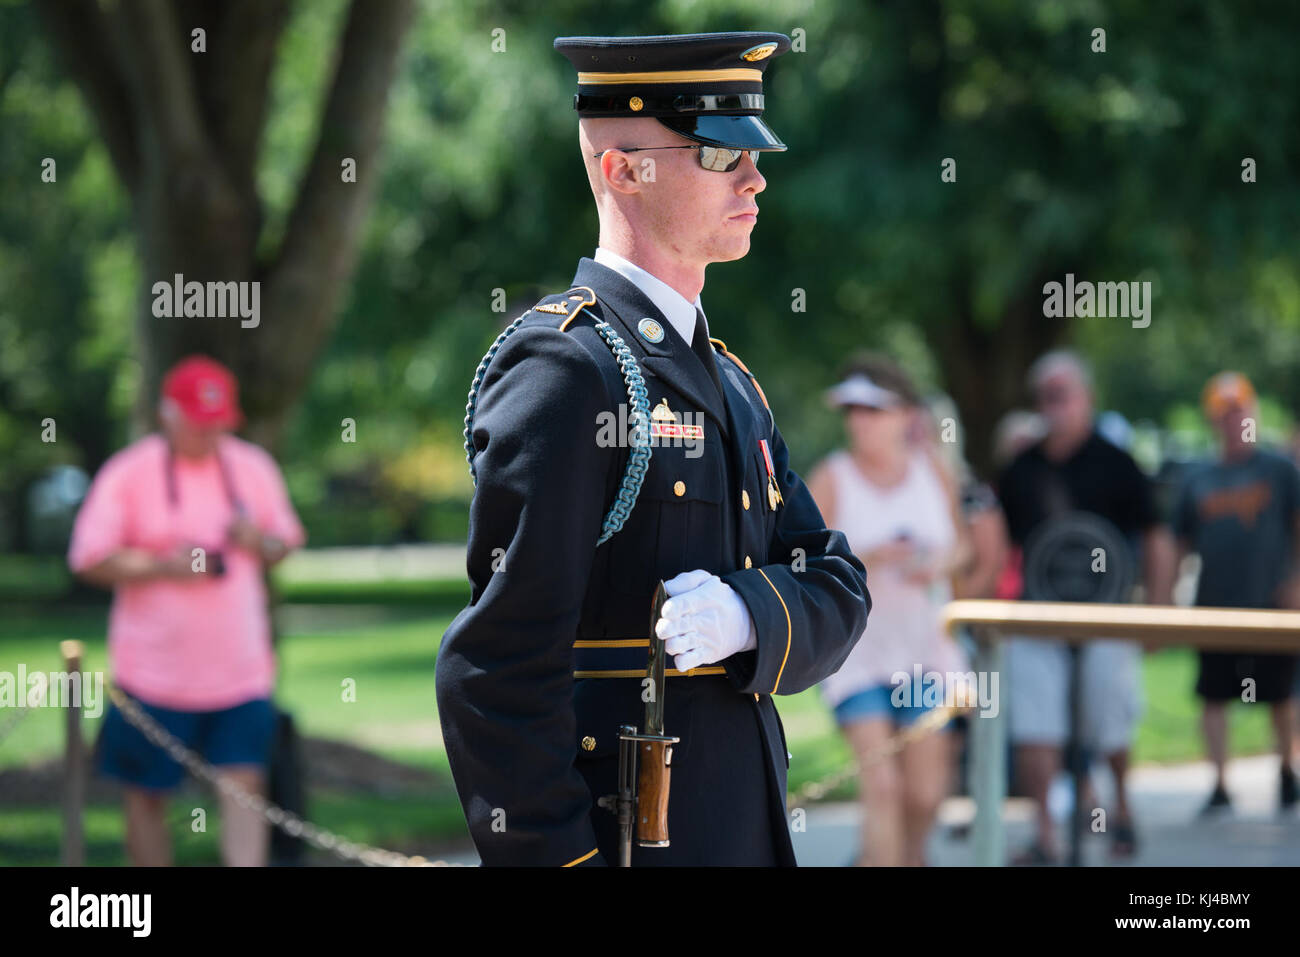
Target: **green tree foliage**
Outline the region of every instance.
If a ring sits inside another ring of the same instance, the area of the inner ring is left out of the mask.
[[[968,457],[986,464],[989,430],[1004,410],[1023,402],[1023,371],[1043,348],[1072,341],[1096,361],[1102,404],[1161,424],[1189,406],[1212,371],[1240,367],[1284,410],[1297,407],[1300,310],[1296,248],[1299,62],[1291,55],[1300,9],[1285,3],[1190,2],[1157,9],[1138,0],[1030,2],[908,0],[765,3],[749,0],[421,3],[388,107],[382,180],[345,305],[280,449],[295,492],[305,504],[381,501],[386,515],[372,534],[428,535],[445,528],[428,503],[469,496],[459,437],[465,391],[478,357],[505,324],[539,296],[566,287],[578,257],[594,250],[597,223],[577,150],[572,71],[550,45],[555,35],[769,29],[790,33],[801,47],[769,68],[767,119],[791,149],[762,158],[768,184],[750,256],[710,268],[703,296],[712,328],[760,377],[803,468],[841,436],[819,397],[843,355],[866,345],[895,353],[931,387],[951,392],[963,413]],[[136,384],[129,207],[111,184],[103,148],[25,8],[0,8],[0,113],[6,126],[0,153],[12,189],[0,216],[0,452],[29,468],[52,454],[32,447],[32,420],[70,380],[85,404],[56,406],[73,425],[70,451],[93,466],[123,435],[120,418]],[[279,47],[257,184],[267,203],[263,243],[281,236],[330,72],[324,57],[344,7],[336,1],[295,5]],[[1042,284],[1069,274],[1092,281],[1150,280],[1156,293],[1150,327],[1136,330],[1124,319],[1046,319]],[[55,152],[81,189],[42,194],[33,157]],[[358,443],[339,442],[342,419],[356,420]],[[1244,158],[1256,161],[1258,182],[1242,182]],[[956,160],[956,182],[941,181],[944,158]],[[795,289],[806,295],[806,313],[790,311]]]

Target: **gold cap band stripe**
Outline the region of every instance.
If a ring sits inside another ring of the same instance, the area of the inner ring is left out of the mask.
[[[578,83],[582,85],[663,84],[701,82],[730,82],[734,81],[762,83],[762,70],[742,68],[728,68],[730,69],[615,73],[605,72],[578,72]]]

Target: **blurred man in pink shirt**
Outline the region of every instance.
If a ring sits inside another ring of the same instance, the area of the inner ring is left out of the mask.
[[[70,570],[87,580],[114,590],[108,633],[110,667],[115,684],[182,743],[200,754],[243,791],[262,795],[274,718],[269,700],[276,675],[263,570],[303,544],[305,536],[276,463],[265,450],[228,433],[242,422],[234,376],[222,364],[194,355],[173,366],[164,379],[159,410],[160,432],[145,436],[113,455],[97,474],[77,517],[68,554]],[[170,864],[171,848],[165,818],[167,794],[182,780],[183,768],[128,723],[118,708],[109,708],[95,749],[99,771],[123,781],[128,856],[137,866]],[[229,865],[260,866],[266,864],[269,834],[261,815],[243,808],[222,790],[220,797],[222,859]]]

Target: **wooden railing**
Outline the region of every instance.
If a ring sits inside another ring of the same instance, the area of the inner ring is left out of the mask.
[[[973,638],[976,650],[972,671],[1000,674],[998,686],[1005,701],[1007,684],[1002,675],[1001,639],[1013,637],[1066,641],[1076,654],[1070,690],[1072,729],[1081,727],[1081,697],[1078,686],[1077,651],[1085,641],[1104,639],[1129,639],[1151,648],[1182,646],[1209,650],[1300,653],[1300,611],[965,599],[947,603],[942,616],[944,626],[952,635],[964,630]],[[988,715],[972,710],[969,725],[970,781],[976,812],[972,833],[976,863],[987,867],[1003,864],[1005,851],[1001,811],[1005,793],[1006,722],[1001,701]],[[1070,863],[1081,864],[1085,809],[1082,800],[1086,770],[1076,761],[1073,836]]]

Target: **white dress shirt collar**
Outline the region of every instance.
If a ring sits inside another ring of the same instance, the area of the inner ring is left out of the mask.
[[[701,301],[698,295],[693,305],[673,288],[647,271],[604,247],[597,247],[594,258],[596,262],[616,271],[638,287],[651,301],[670,323],[674,329],[688,345],[692,344],[696,321],[696,309],[703,313]]]

